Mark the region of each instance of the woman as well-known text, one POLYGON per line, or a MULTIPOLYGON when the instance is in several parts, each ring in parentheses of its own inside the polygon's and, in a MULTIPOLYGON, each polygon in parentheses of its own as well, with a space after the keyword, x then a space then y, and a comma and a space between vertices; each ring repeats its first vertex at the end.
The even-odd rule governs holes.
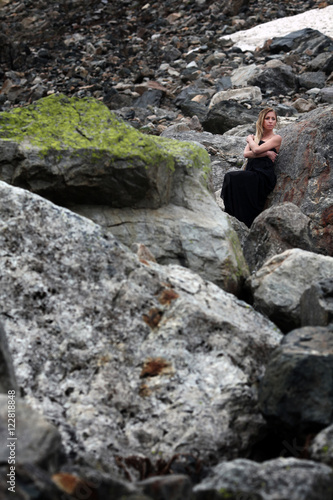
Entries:
POLYGON ((250 135, 246 138, 247 143, 244 152, 244 157, 248 159, 245 170, 235 171, 230 172, 225 175, 221 195, 224 201, 225 211, 250 227, 253 221, 263 210, 268 194, 274 189, 276 182, 276 176, 274 170, 274 162, 281 146, 282 138, 280 135, 274 133, 274 128, 277 122, 277 115, 273 108, 265 108, 260 112, 256 125, 256 136, 250 135))

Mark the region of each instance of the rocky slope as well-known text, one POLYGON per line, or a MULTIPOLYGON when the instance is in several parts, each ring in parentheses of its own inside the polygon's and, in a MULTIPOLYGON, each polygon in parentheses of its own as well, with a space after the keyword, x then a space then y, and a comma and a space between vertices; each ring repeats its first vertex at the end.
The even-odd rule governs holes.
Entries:
POLYGON ((17 413, 16 437, 0 450, 0 495, 18 500, 108 499, 119 500, 177 500, 246 499, 331 500, 333 491, 332 412, 332 287, 333 257, 331 180, 333 107, 331 100, 332 38, 311 28, 272 40, 259 50, 242 51, 223 37, 273 19, 300 13, 316 7, 331 8, 324 2, 285 2, 219 1, 115 2, 61 1, 57 3, 1 0, 0 79, 0 161, 0 320, 0 380, 1 394, 0 431, 3 443, 9 438, 9 414, 17 413), (220 188, 225 170, 241 166, 244 137, 253 124, 260 106, 274 103, 283 119, 284 149, 276 165, 280 183, 250 231, 221 211, 211 192, 220 188), (140 134, 111 115, 107 107, 146 134, 140 134), (213 176, 207 179, 208 150, 213 176), (38 110, 45 107, 52 123, 38 110), (136 241, 138 256, 130 250, 136 241), (181 144, 168 138, 192 141, 181 144))
MULTIPOLYGON (((43 1, 32 2, 28 0, 15 2, 2 0, 0 14, 1 27, 0 60, 0 105, 3 109, 31 102, 54 92, 62 92, 68 95, 96 97, 106 103, 111 109, 130 108, 123 111, 123 116, 137 126, 147 125, 150 131, 159 134, 165 126, 176 120, 179 114, 185 114, 176 99, 184 88, 193 83, 205 88, 208 94, 223 88, 223 80, 237 67, 243 63, 261 62, 261 54, 243 53, 220 39, 224 36, 271 20, 293 15, 328 4, 314 1, 285 1, 278 4, 260 1, 229 2, 225 1, 171 1, 158 3, 107 1, 81 1, 51 3, 43 1), (153 90, 150 96, 140 97, 149 88, 153 90), (155 114, 154 107, 160 108, 155 114)), ((292 63, 298 72, 305 70, 302 61, 293 59, 292 63)))

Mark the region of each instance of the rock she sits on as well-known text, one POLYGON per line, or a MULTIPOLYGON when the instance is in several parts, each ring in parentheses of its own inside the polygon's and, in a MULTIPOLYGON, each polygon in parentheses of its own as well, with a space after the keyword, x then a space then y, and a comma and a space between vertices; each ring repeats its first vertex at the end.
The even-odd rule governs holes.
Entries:
POLYGON ((258 271, 251 275, 247 282, 251 290, 255 307, 274 321, 285 333, 301 325, 301 309, 300 305, 303 292, 313 284, 319 280, 331 277, 333 272, 333 258, 296 248, 292 248, 269 259, 258 271))

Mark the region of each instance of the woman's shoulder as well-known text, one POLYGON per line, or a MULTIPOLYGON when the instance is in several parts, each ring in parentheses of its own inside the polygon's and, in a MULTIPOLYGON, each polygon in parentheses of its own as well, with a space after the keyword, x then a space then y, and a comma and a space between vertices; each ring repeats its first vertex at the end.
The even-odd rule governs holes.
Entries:
POLYGON ((278 134, 275 134, 273 138, 274 138, 274 141, 277 148, 280 148, 282 141, 282 136, 278 134))
POLYGON ((259 142, 262 143, 273 141, 276 142, 280 142, 281 144, 282 140, 282 136, 278 134, 275 134, 270 137, 270 138, 265 140, 265 141, 261 139, 259 142))
POLYGON ((273 134, 270 138, 269 140, 273 140, 271 139, 277 140, 281 140, 282 142, 282 136, 278 134, 273 134))
POLYGON ((282 142, 282 136, 278 134, 274 134, 271 138, 266 141, 265 142, 269 143, 275 146, 280 146, 282 142))

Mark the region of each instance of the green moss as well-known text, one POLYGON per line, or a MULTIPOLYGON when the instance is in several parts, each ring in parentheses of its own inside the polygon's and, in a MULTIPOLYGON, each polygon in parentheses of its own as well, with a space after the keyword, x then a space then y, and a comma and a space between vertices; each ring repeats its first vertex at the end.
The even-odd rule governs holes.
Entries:
POLYGON ((210 171, 210 162, 208 154, 205 149, 190 142, 183 142, 161 137, 152 136, 151 138, 155 143, 158 146, 171 153, 176 157, 178 162, 187 164, 188 167, 199 168, 203 168, 203 169, 207 175, 210 171))
POLYGON ((225 500, 234 500, 235 498, 235 497, 234 493, 230 492, 231 491, 224 488, 220 488, 218 491, 219 495, 219 498, 225 500))
POLYGON ((60 162, 62 157, 61 151, 70 150, 71 154, 81 156, 83 151, 94 160, 107 156, 111 159, 122 158, 128 165, 141 163, 146 166, 153 166, 163 163, 173 171, 177 163, 184 163, 189 167, 203 168, 207 173, 209 169, 209 157, 206 151, 196 145, 143 134, 121 120, 102 103, 94 98, 69 98, 61 94, 44 98, 26 107, 16 108, 8 112, 0 113, 0 139, 21 142, 26 141, 28 146, 37 147, 41 156, 52 155, 55 161, 60 162))
POLYGON ((231 230, 228 235, 228 240, 231 245, 232 249, 232 254, 235 258, 237 263, 237 270, 234 271, 237 278, 241 278, 249 276, 249 271, 248 266, 245 260, 239 240, 239 239, 235 230, 231 230))
POLYGON ((323 445, 322 451, 325 455, 326 454, 329 452, 329 448, 326 444, 324 447, 323 445))

